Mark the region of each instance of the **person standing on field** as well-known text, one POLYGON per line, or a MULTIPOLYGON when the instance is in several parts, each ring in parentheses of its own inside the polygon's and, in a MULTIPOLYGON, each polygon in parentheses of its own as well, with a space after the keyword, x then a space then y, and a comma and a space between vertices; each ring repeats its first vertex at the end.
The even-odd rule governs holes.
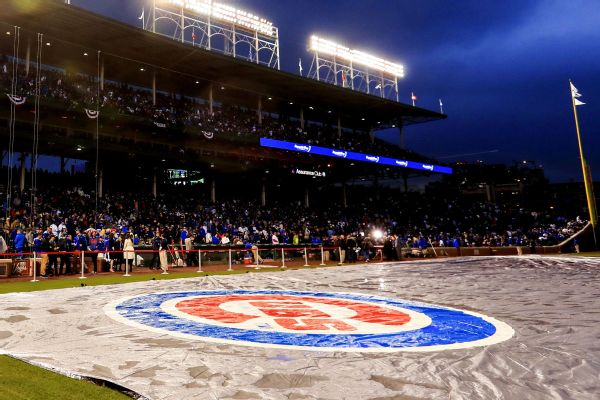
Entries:
POLYGON ((163 274, 168 274, 168 262, 167 257, 168 245, 168 241, 162 234, 160 238, 161 239, 160 243, 159 256, 161 267, 163 271, 162 275, 163 274))

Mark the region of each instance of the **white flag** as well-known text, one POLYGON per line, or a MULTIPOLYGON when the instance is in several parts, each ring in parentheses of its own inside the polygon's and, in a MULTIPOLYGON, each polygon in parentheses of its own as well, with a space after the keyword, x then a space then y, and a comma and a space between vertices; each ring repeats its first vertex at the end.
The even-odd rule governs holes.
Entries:
POLYGON ((381 89, 382 85, 380 84, 379 84, 374 88, 377 89, 381 89))
POLYGON ((302 75, 303 71, 302 62, 301 58, 299 58, 299 67, 300 75, 302 75))
POLYGON ((145 9, 143 9, 141 14, 139 18, 137 19, 141 20, 144 20, 145 13, 145 9))
POLYGON ((440 107, 443 107, 443 104, 441 99, 439 99, 439 103, 440 107))
POLYGON ((577 99, 583 96, 579 93, 578 89, 574 86, 572 82, 570 82, 570 84, 572 96, 575 106, 579 106, 587 104, 583 102, 577 99))

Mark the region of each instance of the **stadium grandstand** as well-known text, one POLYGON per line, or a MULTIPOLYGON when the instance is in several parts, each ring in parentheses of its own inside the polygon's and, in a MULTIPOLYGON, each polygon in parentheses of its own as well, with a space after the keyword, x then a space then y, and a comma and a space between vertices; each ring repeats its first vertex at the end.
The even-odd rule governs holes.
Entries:
MULTIPOLYGON (((0 0, 0 400, 312 399, 388 400, 397 399, 597 399, 600 388, 598 285, 600 281, 592 173, 583 155, 576 111, 582 95, 571 85, 584 183, 551 184, 540 161, 522 160, 546 150, 535 137, 492 134, 515 124, 498 123, 507 113, 490 116, 488 97, 473 94, 499 90, 501 100, 514 89, 475 62, 466 89, 451 80, 443 84, 477 107, 452 110, 477 120, 477 110, 485 110, 487 144, 502 140, 520 159, 508 164, 491 164, 471 157, 505 150, 476 151, 486 142, 464 131, 447 133, 464 155, 434 157, 405 144, 405 135, 450 124, 439 99, 440 111, 423 108, 407 85, 421 86, 402 65, 316 33, 309 35, 296 73, 281 70, 297 57, 280 48, 280 30, 273 21, 216 0, 86 0, 101 15, 80 7, 84 0, 0 0), (493 85, 480 85, 479 72, 496 80, 493 85)), ((386 49, 409 49, 399 31, 432 39, 442 24, 432 10, 456 27, 474 15, 483 17, 468 30, 487 42, 492 4, 448 5, 443 2, 381 2, 370 11, 358 0, 333 18, 323 10, 339 8, 342 3, 316 1, 272 6, 297 22, 310 12, 337 24, 341 16, 352 36, 382 28, 391 36, 386 49)), ((458 65, 433 51, 434 66, 447 72, 458 65)), ((503 4, 496 9, 532 13, 545 7, 503 4)), ((524 112, 547 119, 546 102, 524 112)), ((566 143, 543 131, 555 148, 566 143)), ((511 61, 494 45, 494 59, 511 61)), ((515 35, 507 35, 511 51, 515 35)))
MULTIPOLYGON (((381 256, 393 259, 434 247, 529 246, 559 245, 586 226, 576 215, 560 207, 548 209, 548 204, 533 204, 527 210, 520 200, 498 201, 490 185, 474 180, 470 189, 457 179, 452 168, 404 147, 403 135, 410 125, 444 120, 446 115, 397 101, 397 79, 361 75, 358 67, 334 64, 335 75, 306 77, 280 71, 278 42, 271 40, 267 56, 258 43, 261 35, 271 36, 276 32, 253 27, 257 45, 239 57, 235 30, 230 46, 225 39, 222 51, 204 45, 200 27, 167 35, 155 8, 142 27, 130 26, 57 0, 28 2, 26 7, 10 1, 2 11, 0 45, 0 107, 3 177, 4 253, 86 250, 93 252, 124 249, 124 236, 130 236, 134 246, 160 248, 159 238, 180 247, 190 235, 196 248, 206 245, 306 244, 331 246, 333 259, 346 248, 368 262, 382 246, 381 256), (409 191, 409 180, 414 177, 437 177, 425 192, 409 191), (377 138, 378 130, 396 130, 397 145, 377 138), (484 197, 467 196, 483 190, 484 197), (79 160, 85 167, 74 168, 79 160)), ((524 186, 513 181, 500 192, 521 192, 524 186)), ((181 21, 192 19, 181 11, 181 21)), ((319 63, 327 58, 316 53, 319 63)))

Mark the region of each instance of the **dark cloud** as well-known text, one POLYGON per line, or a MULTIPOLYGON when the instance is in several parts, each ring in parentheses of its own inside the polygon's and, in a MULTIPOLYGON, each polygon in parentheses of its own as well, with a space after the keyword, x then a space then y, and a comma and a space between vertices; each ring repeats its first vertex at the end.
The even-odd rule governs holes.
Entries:
MULTIPOLYGON (((600 89, 600 54, 597 47, 600 40, 597 18, 600 13, 600 2, 580 0, 510 0, 501 2, 493 0, 429 0, 416 2, 405 0, 303 0, 234 0, 226 3, 252 11, 273 21, 280 28, 282 68, 296 72, 298 56, 309 62, 306 45, 309 34, 316 33, 342 41, 350 47, 363 48, 406 64, 407 76, 400 86, 406 103, 412 90, 419 94, 419 106, 436 109, 441 98, 450 117, 447 121, 407 128, 407 143, 418 151, 438 157, 496 149, 500 151, 479 157, 491 162, 509 162, 520 159, 534 160, 543 165, 552 180, 581 179, 572 112, 567 84, 569 77, 574 80, 589 104, 579 109, 589 160, 596 175, 600 176, 600 153, 592 150, 600 147, 599 117, 600 89)), ((139 0, 71 0, 75 4, 134 24, 146 1, 139 0)))

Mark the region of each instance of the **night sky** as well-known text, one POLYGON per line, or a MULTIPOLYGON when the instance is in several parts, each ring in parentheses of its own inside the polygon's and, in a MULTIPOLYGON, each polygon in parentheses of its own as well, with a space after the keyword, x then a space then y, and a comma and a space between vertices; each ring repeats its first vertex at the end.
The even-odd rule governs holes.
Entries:
MULTIPOLYGON (((303 0, 232 0, 224 2, 272 20, 279 29, 283 70, 298 72, 298 58, 302 57, 306 74, 311 58, 306 49, 309 36, 314 33, 337 41, 349 47, 365 50, 405 65, 406 75, 400 86, 402 101, 409 103, 411 90, 419 97, 418 106, 439 111, 438 99, 442 98, 449 120, 410 127, 406 131, 406 144, 411 149, 447 162, 460 160, 511 163, 515 160, 530 160, 542 165, 551 181, 582 180, 568 81, 572 78, 587 105, 578 108, 586 154, 596 178, 600 180, 600 150, 600 119, 600 0, 462 0, 458 1, 436 0, 409 1, 405 0, 303 0)), ((135 24, 146 0, 72 0, 73 4, 135 24)))

